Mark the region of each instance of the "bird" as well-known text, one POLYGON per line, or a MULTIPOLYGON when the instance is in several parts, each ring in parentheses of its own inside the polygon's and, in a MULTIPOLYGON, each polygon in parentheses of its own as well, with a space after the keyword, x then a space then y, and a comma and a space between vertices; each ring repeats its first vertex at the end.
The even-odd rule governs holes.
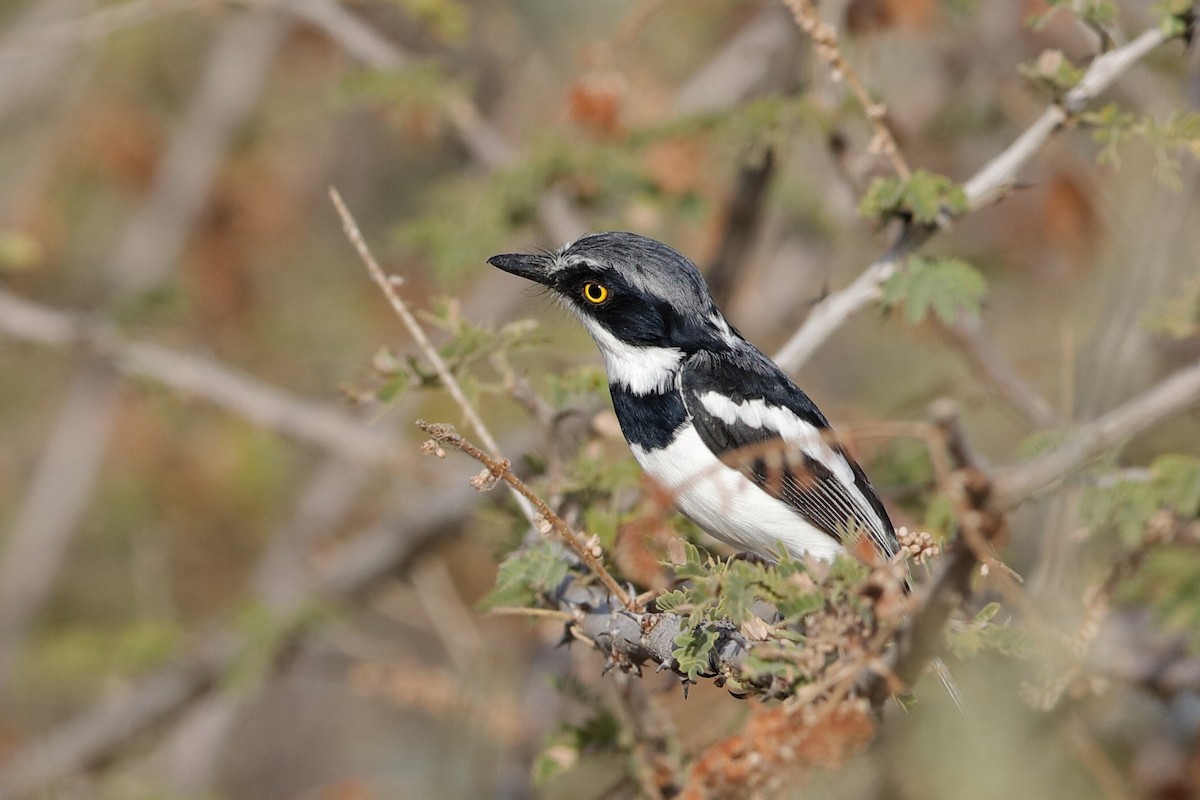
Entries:
POLYGON ((662 242, 627 231, 589 233, 555 251, 495 255, 488 264, 543 286, 584 324, 603 356, 614 411, 625 439, 644 472, 665 490, 682 513, 715 538, 773 563, 784 555, 799 559, 810 557, 828 561, 845 552, 871 564, 896 556, 900 548, 890 517, 863 469, 839 442, 827 418, 805 392, 765 354, 745 338, 718 309, 698 268, 685 256, 662 242))

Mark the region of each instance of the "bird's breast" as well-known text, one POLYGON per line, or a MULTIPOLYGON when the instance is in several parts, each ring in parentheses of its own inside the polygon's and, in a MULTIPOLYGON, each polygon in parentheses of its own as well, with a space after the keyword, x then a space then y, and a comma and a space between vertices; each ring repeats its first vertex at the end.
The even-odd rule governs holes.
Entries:
POLYGON ((638 446, 648 450, 666 447, 672 442, 678 429, 688 421, 688 414, 680 391, 674 388, 661 392, 636 393, 621 385, 614 383, 609 386, 615 413, 627 442, 632 446, 638 446))

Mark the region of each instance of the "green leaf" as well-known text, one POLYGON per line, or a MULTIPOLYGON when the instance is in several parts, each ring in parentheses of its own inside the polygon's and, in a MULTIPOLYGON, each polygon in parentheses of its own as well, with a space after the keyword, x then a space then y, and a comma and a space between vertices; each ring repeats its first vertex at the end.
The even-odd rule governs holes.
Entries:
POLYGON ((597 708, 581 725, 564 725, 547 738, 533 763, 532 776, 535 784, 542 785, 555 777, 572 769, 579 761, 584 752, 599 751, 615 751, 619 749, 622 728, 620 722, 612 712, 603 708, 597 708))
POLYGON ((481 607, 485 609, 516 605, 524 606, 533 605, 538 596, 557 588, 566 576, 568 568, 560 547, 550 541, 520 550, 510 555, 500 564, 494 589, 481 601, 481 607))
POLYGON ((1153 488, 1160 503, 1186 518, 1200 517, 1200 459, 1179 455, 1169 454, 1160 457, 1154 461, 1151 468, 1153 488))
POLYGON ((8 272, 12 273, 29 271, 36 267, 44 258, 43 248, 36 238, 19 230, 12 230, 0 229, 0 273, 8 272))
POLYGON ((470 21, 468 9, 458 0, 393 0, 418 19, 434 37, 448 44, 461 44, 465 42, 469 29, 470 21))
POLYGON ((676 646, 672 654, 680 671, 686 674, 689 679, 694 681, 703 673, 709 672, 711 668, 711 655, 719 635, 716 630, 698 626, 694 626, 676 636, 674 642, 676 646))
POLYGON ((914 257, 884 284, 882 301, 886 309, 902 303, 907 321, 911 324, 919 323, 932 311, 944 324, 952 324, 960 314, 974 315, 979 313, 981 302, 987 288, 986 282, 981 273, 964 260, 955 258, 934 258, 914 257))
POLYGON ((1012 626, 1007 623, 997 624, 993 621, 1001 609, 1000 604, 994 602, 986 605, 970 621, 947 633, 946 637, 948 645, 956 657, 964 658, 976 655, 984 651, 990 651, 1018 658, 1026 658, 1033 652, 1032 641, 1028 633, 1012 626))
POLYGON ((966 210, 967 200, 962 188, 946 177, 918 169, 907 180, 896 177, 878 177, 870 186, 859 205, 859 211, 863 216, 884 220, 894 217, 911 217, 918 222, 928 224, 935 223, 943 213, 954 215, 959 214, 966 210))
POLYGON ((1036 83, 1044 85, 1052 90, 1058 96, 1076 86, 1084 75, 1084 70, 1075 66, 1060 50, 1052 49, 1042 52, 1034 62, 1020 65, 1018 69, 1023 75, 1036 83))
POLYGON ((1151 7, 1152 12, 1159 16, 1161 29, 1168 37, 1181 37, 1187 35, 1190 28, 1194 23, 1194 5, 1193 0, 1157 0, 1151 7))

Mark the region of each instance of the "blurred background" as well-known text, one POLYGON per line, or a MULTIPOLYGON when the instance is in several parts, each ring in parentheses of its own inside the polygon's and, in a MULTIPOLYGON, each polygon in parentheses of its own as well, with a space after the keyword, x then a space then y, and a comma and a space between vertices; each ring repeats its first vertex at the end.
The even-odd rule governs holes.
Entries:
MULTIPOLYGON (((628 229, 669 242, 701 265, 729 319, 768 353, 777 350, 824 294, 844 287, 886 249, 891 233, 855 211, 868 184, 890 168, 870 147, 871 128, 779 4, 729 0, 4 0, 0 11, 0 796, 107 798, 421 798, 638 796, 617 712, 629 687, 583 647, 555 648, 562 627, 476 611, 521 528, 507 498, 473 492, 469 460, 421 458, 414 418, 463 422, 346 241, 326 191, 339 189, 371 245, 467 386, 506 452, 536 474, 557 448, 572 451, 550 494, 578 498, 599 487, 588 526, 609 528, 637 494, 637 472, 611 422, 595 348, 551 302, 484 263, 494 253, 559 245, 590 229, 628 229)), ((986 463, 1007 464, 1200 357, 1200 211, 1196 139, 1130 135, 1108 152, 1087 127, 1072 127, 1039 152, 1009 197, 961 220, 926 251, 966 259, 987 281, 979 320, 957 325, 872 307, 839 330, 795 376, 835 422, 848 428, 922 418, 937 397, 959 402, 969 440, 986 463)), ((935 699, 853 769, 818 779, 813 792, 867 797, 885 772, 912 797, 1193 796, 1200 782, 1196 682, 1180 703, 1128 681, 1079 693, 1047 714, 1019 700, 1026 675, 1007 654, 981 657, 959 671, 969 699, 986 711, 956 722, 935 699)), ((1019 69, 1050 49, 1085 64, 1102 41, 1078 16, 1028 0, 855 0, 820 5, 864 81, 884 103, 908 163, 964 182, 1042 112, 1055 90, 1019 69)), ((1076 489, 1021 510, 1005 555, 1068 634, 1082 624, 1081 592, 1102 569, 1089 566, 1076 489)), ((1193 553, 1171 561, 1173 617, 1133 590, 1112 645, 1122 660, 1142 652, 1192 658, 1200 617, 1200 569, 1193 553)), ((1106 98, 1143 121, 1196 111, 1200 95, 1197 53, 1172 42, 1129 71, 1106 98)), ((937 529, 928 462, 907 442, 865 439, 856 445, 899 522, 937 529)), ((674 681, 649 677, 637 688, 677 725, 685 753, 735 731, 754 706, 700 684, 685 703, 674 681)), ((1108 469, 1143 470, 1163 453, 1200 454, 1195 414, 1139 436, 1108 469)), ((1148 2, 1109 3, 1117 44, 1159 23, 1148 2)))

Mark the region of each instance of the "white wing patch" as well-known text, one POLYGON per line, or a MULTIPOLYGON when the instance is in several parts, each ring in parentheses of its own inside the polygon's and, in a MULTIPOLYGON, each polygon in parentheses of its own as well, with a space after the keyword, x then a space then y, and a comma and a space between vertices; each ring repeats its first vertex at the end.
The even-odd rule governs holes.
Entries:
POLYGON ((808 554, 830 561, 844 549, 834 538, 808 522, 784 503, 769 495, 738 471, 720 462, 702 440, 693 425, 688 424, 681 429, 672 443, 665 448, 648 450, 636 445, 631 446, 634 456, 646 473, 670 491, 679 510, 711 534, 736 547, 752 551, 773 561, 777 556, 779 545, 783 544, 791 555, 798 558, 808 554))
POLYGON ((706 411, 729 425, 739 422, 751 428, 772 430, 791 445, 797 446, 808 456, 828 468, 848 490, 856 491, 853 471, 845 457, 830 447, 821 431, 788 409, 767 404, 764 399, 753 399, 738 403, 716 392, 710 391, 698 397, 706 411))
POLYGON ((580 319, 596 342, 604 358, 609 382, 621 386, 638 395, 662 393, 674 388, 684 353, 677 348, 630 345, 620 340, 596 321, 585 315, 579 314, 580 319))
MULTIPOLYGON (((882 545, 887 539, 885 525, 856 482, 854 472, 846 457, 832 448, 821 430, 801 418, 789 409, 768 404, 762 398, 737 402, 717 392, 710 391, 698 397, 705 411, 728 425, 739 423, 751 428, 773 431, 791 446, 797 447, 808 457, 825 466, 840 484, 846 499, 862 512, 854 515, 865 522, 882 545)), ((837 516, 838 511, 831 507, 830 512, 837 516)))

